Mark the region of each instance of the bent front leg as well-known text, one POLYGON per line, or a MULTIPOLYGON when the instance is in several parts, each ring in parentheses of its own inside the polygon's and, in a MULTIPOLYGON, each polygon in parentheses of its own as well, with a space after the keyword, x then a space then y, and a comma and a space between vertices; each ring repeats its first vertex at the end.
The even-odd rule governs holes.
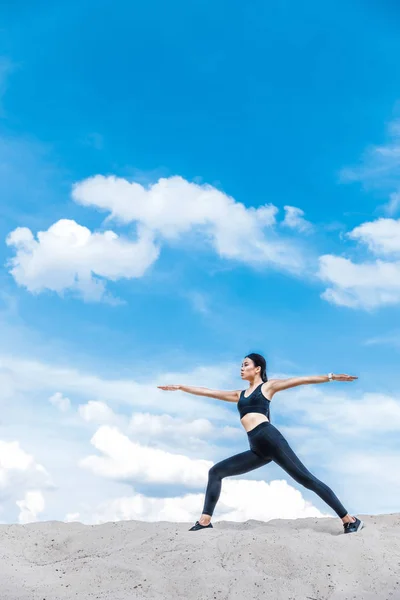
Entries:
POLYGON ((265 459, 260 457, 251 450, 248 450, 223 460, 215 464, 209 471, 209 475, 204 504, 203 513, 212 516, 216 505, 220 496, 222 484, 222 479, 225 477, 243 474, 251 471, 271 462, 271 459, 265 459))

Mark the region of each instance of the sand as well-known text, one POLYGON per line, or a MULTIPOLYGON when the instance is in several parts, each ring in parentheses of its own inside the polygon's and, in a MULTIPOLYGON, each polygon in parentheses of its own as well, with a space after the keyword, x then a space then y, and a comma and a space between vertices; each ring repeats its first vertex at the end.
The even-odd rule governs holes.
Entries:
POLYGON ((0 600, 64 600, 69 599, 133 600, 137 599, 234 600, 255 600, 268 598, 274 600, 400 600, 400 514, 372 516, 361 516, 366 526, 360 533, 343 535, 340 520, 335 518, 236 522, 215 521, 213 529, 188 532, 191 523, 125 521, 94 525, 86 525, 79 523, 41 522, 24 525, 0 525, 0 600))

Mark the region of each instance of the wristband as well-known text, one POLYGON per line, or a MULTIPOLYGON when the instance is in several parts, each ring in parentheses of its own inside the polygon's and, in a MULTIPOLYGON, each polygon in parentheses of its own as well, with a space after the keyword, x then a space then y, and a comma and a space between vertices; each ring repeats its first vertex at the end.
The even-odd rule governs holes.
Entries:
POLYGON ((332 382, 333 380, 333 373, 328 373, 328 378, 329 382, 332 382))

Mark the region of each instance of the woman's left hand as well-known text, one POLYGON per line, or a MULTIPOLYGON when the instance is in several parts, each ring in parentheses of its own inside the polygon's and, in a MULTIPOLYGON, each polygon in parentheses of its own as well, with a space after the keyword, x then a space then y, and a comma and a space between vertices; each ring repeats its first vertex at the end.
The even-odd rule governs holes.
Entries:
POLYGON ((354 381, 354 380, 358 379, 358 377, 345 374, 333 374, 333 377, 332 377, 334 381, 354 381))

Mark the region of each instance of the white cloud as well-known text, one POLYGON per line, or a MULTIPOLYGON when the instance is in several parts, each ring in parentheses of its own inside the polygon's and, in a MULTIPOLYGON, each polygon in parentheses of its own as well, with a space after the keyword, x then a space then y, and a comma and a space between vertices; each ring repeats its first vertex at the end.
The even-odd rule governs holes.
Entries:
POLYGON ((0 396, 6 393, 11 398, 24 393, 31 394, 33 390, 51 392, 57 389, 69 395, 76 394, 82 397, 110 403, 113 406, 128 406, 140 409, 157 411, 167 403, 169 414, 193 418, 202 417, 206 406, 208 418, 215 420, 228 420, 231 416, 231 404, 214 399, 196 397, 180 392, 167 392, 157 389, 157 385, 172 382, 196 384, 200 382, 207 387, 221 389, 231 389, 232 379, 237 373, 237 367, 229 363, 216 366, 200 366, 189 372, 162 373, 154 374, 153 382, 139 383, 133 379, 109 379, 93 374, 79 371, 78 369, 62 367, 37 361, 0 355, 0 396))
POLYGON ((71 404, 69 398, 63 396, 60 392, 56 392, 56 393, 52 395, 49 399, 49 402, 59 409, 62 412, 67 412, 70 408, 71 404))
POLYGON ((153 414, 149 412, 134 412, 130 418, 120 413, 115 413, 105 402, 92 401, 78 407, 78 413, 84 421, 98 425, 115 425, 121 433, 134 438, 137 443, 168 451, 173 448, 175 453, 182 453, 196 455, 209 454, 217 443, 239 442, 243 437, 243 431, 239 426, 235 427, 227 425, 220 426, 204 418, 184 418, 167 414, 153 414))
POLYGON ((221 439, 231 439, 236 437, 243 432, 238 428, 229 426, 217 427, 209 420, 204 418, 190 419, 184 419, 166 414, 158 415, 147 413, 134 413, 129 424, 129 431, 136 436, 140 436, 144 433, 147 439, 154 439, 161 435, 165 438, 178 441, 184 438, 209 438, 217 436, 221 439))
POLYGON ((67 290, 81 293, 84 299, 93 301, 105 298, 105 285, 103 278, 115 281, 122 278, 141 277, 144 273, 158 257, 159 251, 153 241, 153 237, 149 231, 142 228, 138 228, 138 239, 133 242, 119 236, 112 231, 106 231, 102 233, 95 233, 71 220, 63 219, 55 223, 46 231, 39 232, 36 240, 29 228, 19 227, 7 236, 6 244, 15 248, 17 254, 9 261, 11 273, 18 284, 24 286, 31 292, 38 293, 48 289, 60 294, 67 290))
MULTIPOLYGON (((398 431, 400 427, 400 396, 377 393, 360 393, 358 397, 353 395, 349 392, 335 390, 327 393, 326 388, 322 391, 320 387, 307 385, 282 395, 279 400, 280 413, 285 416, 295 415, 296 427, 318 425, 315 431, 322 435, 334 433, 343 436, 348 436, 353 439, 368 436, 377 429, 382 436, 398 431)), ((348 383, 347 386, 354 387, 354 383, 348 383)))
MULTIPOLYGON (((66 290, 81 294, 86 301, 107 300, 106 280, 116 281, 120 279, 142 277, 159 256, 162 243, 180 243, 186 235, 195 233, 222 258, 237 261, 255 267, 271 267, 298 275, 306 267, 306 257, 299 243, 284 237, 277 230, 276 215, 279 209, 271 204, 248 208, 212 186, 191 183, 180 177, 163 178, 148 187, 113 176, 106 177, 98 175, 73 185, 72 198, 80 204, 109 212, 108 220, 113 219, 117 225, 135 224, 137 237, 133 239, 119 236, 114 231, 94 232, 72 220, 62 219, 51 225, 47 231, 38 231, 37 236, 27 227, 19 227, 8 235, 6 242, 17 253, 9 261, 10 271, 17 283, 35 294, 48 289, 62 295, 66 290)), ((310 224, 302 218, 303 211, 287 205, 284 226, 302 230, 309 229, 310 224)), ((197 306, 204 311, 204 304, 200 305, 197 297, 197 306)))
MULTIPOLYGON (((238 480, 226 478, 222 484, 221 493, 212 522, 225 521, 231 521, 242 522, 251 519, 266 521, 277 518, 290 519, 313 517, 332 517, 332 514, 320 512, 312 503, 305 500, 300 492, 283 480, 277 480, 269 482, 243 479, 238 480)), ((204 503, 204 493, 186 494, 182 496, 163 498, 146 496, 134 492, 132 496, 117 498, 108 502, 100 503, 82 513, 74 512, 66 515, 65 521, 80 521, 90 524, 96 524, 112 521, 126 520, 184 522, 192 523, 199 518, 204 503)))
POLYGON ((43 465, 35 461, 34 457, 23 450, 18 441, 8 442, 0 439, 0 510, 4 510, 3 502, 14 501, 20 509, 19 522, 24 523, 32 520, 36 520, 37 515, 44 509, 44 500, 41 489, 37 489, 33 491, 28 490, 32 487, 46 489, 54 489, 54 485, 49 474, 43 465), (17 499, 20 494, 24 494, 24 500, 17 499))
POLYGON ((81 459, 80 466, 88 469, 101 476, 116 479, 130 479, 143 482, 182 484, 191 487, 201 485, 205 478, 208 470, 214 463, 201 459, 195 460, 181 454, 175 454, 133 442, 116 428, 103 425, 99 428, 91 440, 94 447, 101 452, 103 456, 93 455, 81 459))
POLYGON ((319 268, 318 277, 330 285, 322 295, 324 299, 335 304, 355 308, 372 309, 382 305, 392 305, 400 302, 400 262, 397 258, 400 253, 400 220, 388 219, 381 218, 371 222, 365 222, 348 233, 348 237, 366 245, 374 256, 373 260, 357 263, 348 258, 332 255, 324 255, 319 258, 319 268), (374 257, 382 255, 384 259, 374 257))
POLYGON ((236 260, 250 264, 269 264, 288 270, 297 269, 302 266, 302 259, 298 252, 293 254, 294 245, 276 235, 272 228, 276 223, 277 208, 271 204, 256 208, 252 207, 248 208, 231 197, 211 186, 191 183, 180 177, 160 178, 158 182, 146 188, 138 183, 111 176, 107 177, 97 175, 74 185, 73 197, 76 202, 109 212, 111 218, 121 223, 139 223, 165 240, 175 240, 180 236, 191 231, 194 227, 199 228, 221 257, 236 260), (268 235, 263 231, 268 227, 268 235))
POLYGON ((221 440, 233 440, 243 435, 240 427, 224 426, 217 426, 208 419, 202 418, 183 418, 166 414, 153 414, 149 412, 134 412, 130 418, 114 412, 106 403, 99 401, 91 401, 78 407, 78 414, 86 423, 91 423, 117 426, 120 430, 134 436, 137 441, 154 445, 172 444, 175 449, 188 444, 193 447, 199 448, 213 438, 221 440))
POLYGON ((43 494, 40 490, 32 490, 26 492, 24 499, 16 501, 17 506, 20 508, 19 521, 20 524, 26 524, 32 522, 38 521, 38 515, 44 511, 45 506, 45 502, 43 494))
POLYGON ((23 479, 30 481, 42 481, 50 485, 50 478, 45 468, 40 464, 36 463, 33 457, 22 449, 18 441, 8 442, 0 439, 0 486, 4 488, 11 482, 12 478, 16 479, 21 474, 23 479))
POLYGON ((340 478, 343 487, 346 491, 346 496, 351 499, 352 505, 360 514, 371 514, 371 506, 375 507, 375 514, 398 512, 398 500, 400 493, 400 475, 399 466, 400 453, 396 447, 385 449, 379 443, 378 447, 367 447, 360 449, 352 449, 340 448, 338 453, 327 462, 327 468, 334 468, 340 478))
POLYGON ((277 208, 271 204, 256 209, 252 208, 248 209, 243 205, 210 185, 200 185, 189 182, 180 177, 160 178, 158 182, 146 188, 140 184, 112 176, 108 177, 97 175, 74 185, 73 199, 81 204, 101 209, 111 213, 109 217, 125 223, 137 221, 154 231, 158 231, 165 238, 175 238, 179 235, 190 230, 192 226, 210 224, 217 229, 241 226, 245 229, 257 230, 261 227, 274 225, 277 208), (229 216, 232 222, 224 223, 229 216))
POLYGON ((113 411, 106 403, 99 401, 89 401, 87 404, 78 406, 78 411, 79 415, 87 422, 103 423, 110 424, 116 421, 117 417, 113 411))
POLYGON ((371 222, 366 222, 357 227, 348 234, 350 238, 357 240, 366 244, 371 252, 377 255, 384 254, 382 255, 392 256, 400 254, 400 219, 381 218, 371 222))
POLYGON ((301 232, 310 232, 313 228, 311 223, 304 218, 304 212, 302 209, 292 206, 286 205, 284 207, 285 213, 285 217, 281 225, 283 225, 301 232))
POLYGON ((378 260, 372 262, 356 264, 349 259, 332 255, 324 255, 319 258, 319 276, 321 280, 330 284, 321 297, 334 304, 355 308, 372 309, 384 305, 392 305, 400 302, 400 262, 389 262, 378 260))

